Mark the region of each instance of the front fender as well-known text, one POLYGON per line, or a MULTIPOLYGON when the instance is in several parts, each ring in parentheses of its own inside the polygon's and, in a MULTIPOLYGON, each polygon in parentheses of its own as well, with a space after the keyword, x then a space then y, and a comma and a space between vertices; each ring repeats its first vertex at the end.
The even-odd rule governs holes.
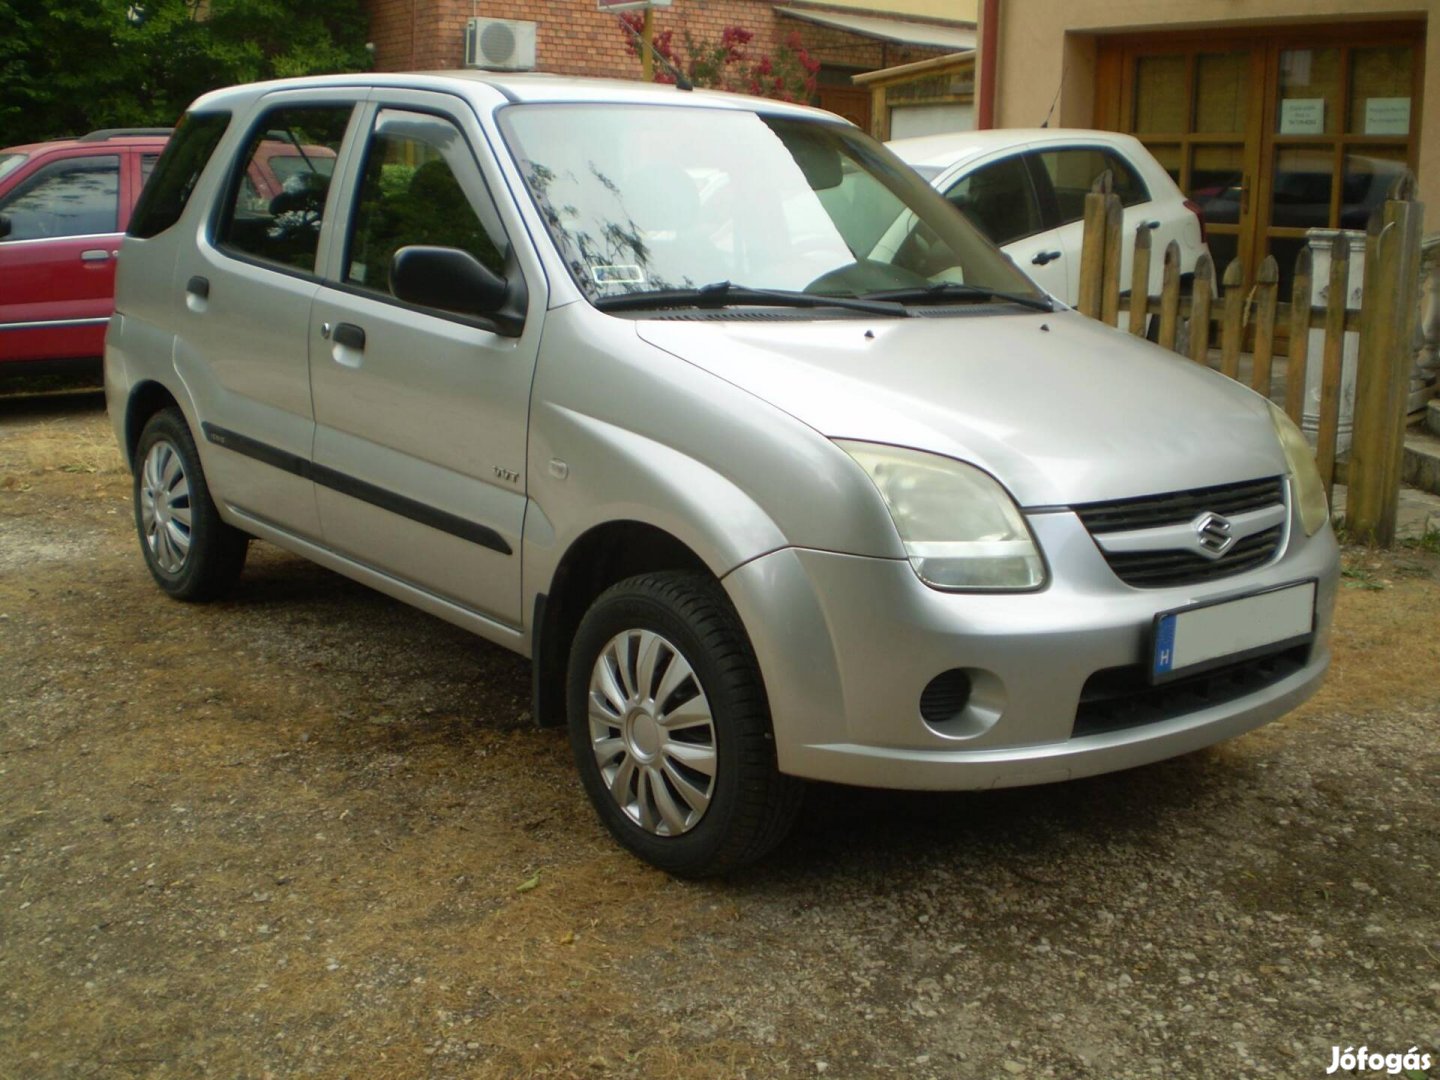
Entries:
POLYGON ((536 595, 547 591, 565 550, 589 530, 615 521, 639 522, 667 533, 688 547, 719 578, 749 561, 789 545, 901 558, 904 552, 882 499, 861 469, 829 439, 755 393, 642 339, 634 323, 577 303, 548 311, 532 396, 526 475, 529 500, 524 530, 523 605, 528 612, 536 595))
POLYGON ((717 470, 671 446, 609 422, 557 406, 545 406, 547 443, 556 452, 532 471, 531 498, 524 527, 524 571, 527 597, 546 591, 566 550, 593 528, 612 522, 638 522, 665 532, 690 549, 718 579, 750 560, 788 545, 784 532, 765 510, 739 486, 717 470))

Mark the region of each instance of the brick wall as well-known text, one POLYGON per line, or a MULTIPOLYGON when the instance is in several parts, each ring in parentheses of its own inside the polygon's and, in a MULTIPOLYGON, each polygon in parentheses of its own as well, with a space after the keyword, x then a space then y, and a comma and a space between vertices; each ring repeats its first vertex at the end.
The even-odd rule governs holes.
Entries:
MULTIPOLYGON (((628 49, 615 14, 597 11, 594 0, 512 0, 504 3, 463 0, 369 0, 370 39, 374 44, 377 71, 453 69, 463 65, 463 31, 471 16, 528 20, 537 22, 537 66, 540 70, 566 74, 639 79, 641 62, 628 49)), ((748 49, 756 55, 773 50, 793 32, 799 32, 802 43, 822 64, 867 70, 938 56, 943 50, 887 45, 863 37, 778 16, 772 10, 777 0, 674 0, 674 7, 655 10, 656 31, 673 30, 676 43, 683 43, 685 28, 695 37, 715 41, 726 26, 738 25, 756 34, 748 49)))

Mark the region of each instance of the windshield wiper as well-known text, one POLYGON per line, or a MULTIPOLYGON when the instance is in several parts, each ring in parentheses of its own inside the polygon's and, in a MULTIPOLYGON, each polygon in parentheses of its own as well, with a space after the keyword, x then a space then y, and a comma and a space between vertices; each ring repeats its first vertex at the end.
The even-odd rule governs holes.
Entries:
POLYGON ((734 305, 761 304, 807 308, 835 307, 879 315, 906 317, 909 313, 903 304, 880 296, 861 298, 815 294, 796 291, 749 287, 725 281, 719 281, 695 288, 654 290, 599 298, 595 302, 596 308, 606 311, 620 311, 675 307, 721 308, 734 305))
POLYGON ((908 304, 939 303, 955 300, 998 300, 1048 312, 1055 311, 1053 303, 1048 296, 1008 292, 978 285, 946 282, 926 286, 880 291, 864 294, 860 299, 908 304))

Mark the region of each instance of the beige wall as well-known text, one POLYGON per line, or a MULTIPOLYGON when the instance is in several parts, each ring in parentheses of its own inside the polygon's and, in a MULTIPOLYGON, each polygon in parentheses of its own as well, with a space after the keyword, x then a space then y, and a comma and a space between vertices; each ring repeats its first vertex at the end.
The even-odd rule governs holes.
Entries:
POLYGON ((822 7, 885 15, 893 15, 967 23, 974 23, 977 18, 978 0, 817 0, 822 7))
POLYGON ((1440 232, 1440 0, 1262 0, 1004 0, 1000 5, 999 48, 996 88, 996 126, 1033 126, 1043 122, 1056 102, 1053 125, 1086 126, 1093 124, 1095 47, 1091 34, 1273 25, 1296 21, 1332 23, 1360 19, 1371 21, 1394 16, 1428 19, 1418 176, 1421 198, 1426 205, 1426 232, 1440 232))

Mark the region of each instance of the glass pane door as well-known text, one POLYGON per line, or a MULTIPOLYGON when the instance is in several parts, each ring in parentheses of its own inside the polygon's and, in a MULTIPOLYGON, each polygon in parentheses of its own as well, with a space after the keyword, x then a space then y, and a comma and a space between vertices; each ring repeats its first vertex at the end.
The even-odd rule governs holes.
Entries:
POLYGON ((1407 45, 1333 45, 1309 48, 1282 47, 1273 45, 1274 107, 1265 135, 1267 195, 1259 251, 1275 255, 1280 270, 1282 295, 1287 295, 1295 260, 1311 228, 1364 230, 1371 215, 1382 206, 1391 188, 1408 165, 1415 47, 1407 45))
POLYGON ((1253 214, 1250 185, 1252 151, 1249 144, 1256 125, 1256 85, 1264 76, 1254 50, 1248 47, 1219 51, 1209 50, 1181 51, 1135 57, 1133 70, 1131 126, 1175 180, 1185 194, 1205 211, 1210 249, 1219 273, 1249 246, 1244 242, 1253 214))
POLYGON ((1181 33, 1130 38, 1114 46, 1118 107, 1108 122, 1137 135, 1205 215, 1211 252, 1220 275, 1233 259, 1240 258, 1245 281, 1252 283, 1266 254, 1277 257, 1283 288, 1291 282, 1295 257, 1311 228, 1362 229, 1407 168, 1414 168, 1419 112, 1419 34, 1402 26, 1373 24, 1234 31, 1228 36, 1181 33))

